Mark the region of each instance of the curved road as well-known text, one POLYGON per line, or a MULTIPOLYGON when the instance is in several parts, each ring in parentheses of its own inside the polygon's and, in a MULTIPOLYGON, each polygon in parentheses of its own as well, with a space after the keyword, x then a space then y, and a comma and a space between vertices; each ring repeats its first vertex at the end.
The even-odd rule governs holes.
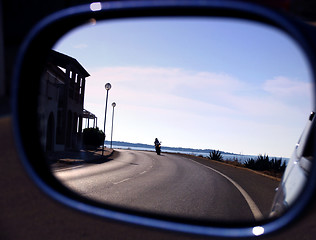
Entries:
POLYGON ((159 156, 152 152, 128 150, 116 150, 107 162, 100 164, 87 164, 55 171, 55 176, 71 189, 89 198, 108 203, 130 208, 177 216, 195 218, 207 220, 238 221, 258 220, 268 216, 274 194, 274 189, 278 186, 278 182, 269 178, 256 174, 248 170, 236 168, 216 162, 194 157, 186 157, 181 155, 164 153, 159 156))

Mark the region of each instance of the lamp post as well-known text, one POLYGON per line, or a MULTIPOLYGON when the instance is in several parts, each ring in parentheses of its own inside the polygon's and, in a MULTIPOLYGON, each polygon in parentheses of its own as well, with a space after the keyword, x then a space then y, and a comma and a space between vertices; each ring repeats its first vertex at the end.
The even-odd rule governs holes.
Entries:
POLYGON ((114 109, 116 105, 116 104, 114 101, 112 104, 113 109, 112 114, 112 120, 111 135, 111 150, 112 148, 112 143, 113 129, 114 114, 114 109))
MULTIPOLYGON (((106 118, 107 108, 108 96, 108 92, 111 88, 111 84, 110 83, 106 83, 105 85, 106 93, 106 97, 105 110, 104 125, 104 134, 105 134, 106 118)), ((102 157, 104 154, 104 144, 103 142, 102 153, 102 157)))

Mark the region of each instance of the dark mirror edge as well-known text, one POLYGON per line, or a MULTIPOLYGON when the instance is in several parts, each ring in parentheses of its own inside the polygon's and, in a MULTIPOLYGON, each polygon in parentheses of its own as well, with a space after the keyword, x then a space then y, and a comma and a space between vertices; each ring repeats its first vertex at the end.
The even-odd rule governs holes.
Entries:
POLYGON ((196 1, 174 2, 159 2, 154 4, 141 1, 142 2, 104 3, 105 8, 100 11, 90 11, 90 5, 86 5, 67 9, 49 16, 33 29, 20 51, 14 74, 13 97, 13 107, 14 133, 18 149, 24 166, 35 183, 47 194, 56 200, 70 207, 87 213, 120 221, 168 230, 212 236, 237 237, 248 237, 253 236, 253 227, 261 225, 266 233, 270 233, 287 225, 300 215, 313 195, 316 182, 315 164, 312 165, 311 174, 303 192, 291 209, 282 216, 276 219, 259 222, 250 222, 238 224, 200 221, 139 212, 103 204, 84 198, 64 187, 52 174, 50 169, 43 158, 45 158, 40 146, 37 129, 36 108, 28 108, 28 106, 37 106, 37 90, 39 83, 36 79, 40 78, 41 73, 38 69, 43 69, 43 65, 50 49, 60 37, 73 28, 82 25, 92 18, 99 20, 139 17, 162 16, 218 16, 240 18, 263 22, 276 27, 284 31, 300 45, 308 59, 315 79, 315 71, 311 63, 316 62, 312 51, 306 51, 311 48, 315 50, 314 46, 306 42, 304 37, 293 24, 300 27, 308 28, 287 18, 269 10, 252 4, 223 1, 219 4, 215 4, 196 1), (42 66, 36 70, 33 66, 42 66))

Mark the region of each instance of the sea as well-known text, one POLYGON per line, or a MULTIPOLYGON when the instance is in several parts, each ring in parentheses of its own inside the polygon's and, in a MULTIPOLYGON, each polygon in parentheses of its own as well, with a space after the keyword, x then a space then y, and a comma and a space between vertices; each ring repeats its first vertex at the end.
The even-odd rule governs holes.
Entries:
MULTIPOLYGON (((166 147, 162 146, 161 149, 162 152, 176 153, 187 154, 191 155, 207 157, 209 156, 211 151, 214 151, 211 149, 193 149, 189 148, 173 147, 166 147)), ((113 141, 112 144, 112 148, 115 149, 127 149, 145 151, 155 151, 154 145, 150 145, 138 143, 133 143, 118 141, 113 141)), ((255 155, 248 155, 232 153, 225 152, 221 152, 221 154, 224 160, 233 161, 237 161, 243 164, 244 163, 249 159, 255 159, 259 156, 255 155)), ((105 145, 106 147, 110 147, 111 146, 111 142, 109 141, 105 141, 105 145)), ((289 158, 282 158, 282 162, 284 161, 287 163, 289 160, 289 158)), ((274 158, 273 156, 269 156, 270 159, 274 158)), ((280 156, 275 158, 280 159, 280 156)))

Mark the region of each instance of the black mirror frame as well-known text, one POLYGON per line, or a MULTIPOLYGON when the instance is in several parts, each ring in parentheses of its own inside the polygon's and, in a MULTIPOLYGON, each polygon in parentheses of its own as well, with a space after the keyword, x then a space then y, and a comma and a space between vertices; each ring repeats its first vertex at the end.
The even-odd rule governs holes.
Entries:
POLYGON ((91 10, 89 5, 78 6, 60 11, 46 18, 33 29, 22 46, 18 57, 14 74, 12 92, 12 101, 14 132, 17 148, 22 162, 28 173, 41 190, 54 199, 72 208, 94 215, 118 221, 167 230, 200 235, 224 237, 247 237, 256 236, 252 229, 259 226, 264 229, 264 234, 271 233, 288 225, 300 216, 313 196, 316 184, 316 164, 313 164, 308 182, 305 187, 304 192, 289 211, 279 218, 260 222, 235 224, 224 224, 213 222, 203 222, 138 212, 98 203, 81 197, 66 188, 54 178, 42 155, 37 128, 37 95, 40 76, 47 55, 54 43, 63 35, 74 27, 87 23, 89 19, 102 20, 107 20, 138 17, 165 16, 217 16, 247 19, 262 22, 280 29, 294 39, 303 50, 309 62, 314 82, 316 78, 316 38, 315 31, 309 26, 292 18, 266 8, 248 3, 235 1, 193 1, 140 1, 104 2, 100 10, 91 10))

